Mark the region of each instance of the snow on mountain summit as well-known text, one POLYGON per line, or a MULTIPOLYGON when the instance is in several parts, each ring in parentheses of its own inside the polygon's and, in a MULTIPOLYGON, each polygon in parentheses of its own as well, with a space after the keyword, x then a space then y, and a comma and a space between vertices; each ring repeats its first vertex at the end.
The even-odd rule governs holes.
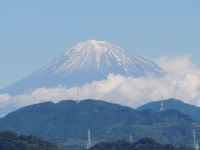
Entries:
POLYGON ((130 62, 130 59, 124 55, 125 51, 119 47, 112 44, 108 42, 102 41, 88 40, 90 41, 78 43, 76 46, 71 49, 66 51, 63 56, 59 57, 55 62, 59 62, 60 59, 61 63, 62 64, 56 64, 58 65, 56 70, 55 73, 65 72, 70 73, 77 69, 84 69, 88 70, 92 67, 96 67, 97 69, 101 69, 101 71, 104 71, 104 69, 112 66, 113 59, 119 66, 123 66, 122 65, 130 62))
POLYGON ((55 60, 50 64, 49 63, 49 67, 53 67, 57 69, 54 70, 54 74, 65 73, 69 74, 73 74, 74 71, 78 70, 89 71, 92 69, 96 69, 96 71, 103 73, 118 73, 120 72, 116 72, 114 68, 120 68, 122 74, 128 76, 128 75, 132 75, 133 72, 135 72, 135 76, 140 76, 140 74, 145 74, 151 70, 155 73, 155 71, 160 72, 161 74, 162 70, 159 67, 152 62, 140 57, 127 52, 120 47, 109 42, 104 41, 88 40, 89 41, 79 43, 74 47, 68 50, 62 55, 55 60))
POLYGON ((61 85, 69 87, 78 86, 88 83, 90 83, 95 80, 99 81, 107 78, 110 73, 123 75, 124 76, 132 76, 139 77, 144 76, 148 74, 153 74, 159 76, 163 74, 163 70, 157 65, 151 61, 126 51, 120 47, 109 42, 104 41, 88 40, 89 41, 79 43, 70 49, 66 51, 61 55, 47 65, 14 84, 4 89, 0 90, 0 93, 20 94, 30 89, 34 89, 44 87, 55 87, 61 85))

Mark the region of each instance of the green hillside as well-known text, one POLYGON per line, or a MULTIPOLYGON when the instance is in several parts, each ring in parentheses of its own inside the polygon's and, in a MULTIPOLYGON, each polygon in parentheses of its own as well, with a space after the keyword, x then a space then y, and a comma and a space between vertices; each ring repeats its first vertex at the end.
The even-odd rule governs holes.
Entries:
POLYGON ((149 110, 140 111, 127 107, 102 101, 90 100, 85 100, 78 103, 71 100, 67 100, 55 104, 50 102, 43 103, 26 107, 9 114, 4 118, 0 120, 0 129, 3 130, 13 131, 21 134, 30 135, 34 135, 51 142, 55 143, 64 148, 77 149, 86 145, 88 128, 91 130, 91 136, 93 144, 103 141, 114 141, 122 139, 129 139, 129 134, 133 134, 134 141, 147 136, 163 143, 170 143, 178 145, 187 145, 191 143, 192 136, 191 132, 194 127, 200 125, 193 118, 174 110, 172 110, 161 112, 156 112, 149 110))
POLYGON ((0 150, 62 150, 55 145, 40 139, 40 138, 33 136, 23 136, 25 135, 19 136, 15 133, 9 132, 0 132, 0 150))
MULTIPOLYGON (((175 99, 171 98, 172 99, 165 100, 163 101, 165 110, 167 110, 172 109, 177 110, 185 114, 187 114, 191 116, 196 120, 199 122, 200 122, 200 116, 199 118, 200 111, 200 107, 195 106, 190 104, 185 103, 180 100, 175 99)), ((155 102, 151 102, 139 107, 138 110, 139 110, 151 109, 158 112, 159 110, 160 112, 160 101, 153 101, 155 102)))
POLYGON ((181 147, 177 147, 170 144, 161 144, 157 142, 150 138, 144 138, 134 143, 132 143, 122 140, 123 141, 109 142, 102 142, 98 144, 97 144, 89 149, 90 150, 192 150, 192 148, 181 147))

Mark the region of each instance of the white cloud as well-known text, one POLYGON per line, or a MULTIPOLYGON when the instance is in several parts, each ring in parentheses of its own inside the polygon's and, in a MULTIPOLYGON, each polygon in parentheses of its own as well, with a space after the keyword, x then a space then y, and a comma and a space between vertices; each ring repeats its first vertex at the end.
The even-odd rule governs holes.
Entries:
MULTIPOLYGON (((185 55, 187 56, 172 58, 164 56, 154 61, 165 70, 166 74, 165 76, 158 78, 153 76, 149 76, 137 78, 133 77, 126 77, 119 75, 110 74, 106 80, 98 81, 94 81, 91 83, 86 84, 78 88, 80 99, 100 99, 115 103, 117 103, 135 108, 150 101, 155 100, 159 100, 162 98, 166 99, 169 98, 175 98, 180 99, 188 103, 200 106, 200 68, 194 65, 190 60, 190 55, 185 55)), ((69 99, 76 99, 77 87, 67 88, 61 86, 53 88, 43 88, 37 89, 30 94, 19 95, 12 97, 8 95, 0 95, 0 99, 4 99, 7 105, 14 104, 17 108, 28 105, 48 101, 59 102, 60 100, 69 99)))

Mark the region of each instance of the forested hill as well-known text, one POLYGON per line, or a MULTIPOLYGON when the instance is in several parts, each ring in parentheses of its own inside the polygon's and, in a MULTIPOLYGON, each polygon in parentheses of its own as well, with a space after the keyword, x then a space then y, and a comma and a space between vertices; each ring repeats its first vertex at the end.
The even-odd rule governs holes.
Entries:
POLYGON ((110 142, 104 142, 97 144, 89 149, 90 150, 192 150, 192 148, 181 147, 177 147, 173 145, 169 144, 161 144, 157 142, 152 139, 148 138, 144 138, 142 139, 141 139, 135 143, 131 143, 123 140, 122 141, 110 142))
MULTIPOLYGON (((187 114, 191 116, 196 120, 199 122, 200 122, 200 116, 199 118, 200 111, 200 107, 195 106, 190 104, 184 103, 183 101, 171 98, 172 99, 168 99, 163 101, 164 105, 164 109, 166 110, 170 110, 171 109, 179 111, 185 114, 187 114)), ((150 109, 155 111, 158 112, 160 111, 160 107, 161 103, 160 101, 154 101, 143 105, 138 108, 138 110, 145 110, 150 109)))
POLYGON ((59 148, 55 145, 41 139, 37 137, 33 136, 26 136, 22 135, 20 136, 15 133, 11 132, 9 132, 3 131, 5 132, 0 132, 0 150, 61 150, 63 149, 59 148))
POLYGON ((130 134, 134 135, 134 141, 142 138, 148 136, 162 143, 171 143, 177 145, 184 145, 190 143, 193 137, 191 132, 194 127, 198 131, 200 131, 200 124, 191 117, 178 111, 172 110, 167 110, 163 112, 157 112, 150 110, 137 110, 127 107, 102 101, 92 100, 83 100, 78 103, 75 101, 67 100, 57 103, 47 102, 25 107, 9 114, 0 120, 0 130, 15 132, 19 134, 29 135, 33 135, 58 145, 61 147, 72 150, 72 147, 85 147, 87 140, 88 130, 91 129, 91 138, 94 144, 103 141, 115 141, 123 139, 128 139, 129 135, 130 134))

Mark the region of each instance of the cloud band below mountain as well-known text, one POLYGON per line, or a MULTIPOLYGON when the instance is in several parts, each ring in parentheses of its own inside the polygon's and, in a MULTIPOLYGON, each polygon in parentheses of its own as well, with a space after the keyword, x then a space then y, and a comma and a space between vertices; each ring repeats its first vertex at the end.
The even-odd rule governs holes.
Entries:
POLYGON ((199 106, 200 106, 200 68, 196 67, 190 60, 190 56, 187 55, 182 57, 177 57, 172 59, 168 57, 162 57, 155 60, 158 65, 165 70, 166 74, 165 76, 159 78, 154 76, 148 75, 147 76, 138 78, 134 77, 126 77, 119 75, 109 74, 106 80, 98 81, 94 81, 91 83, 86 84, 80 87, 67 88, 63 86, 59 86, 54 88, 39 88, 28 94, 13 96, 7 95, 9 94, 0 95, 1 102, 5 103, 7 106, 12 105, 16 108, 47 101, 57 102, 61 100, 70 99, 76 99, 77 95, 77 92, 79 92, 79 99, 101 99, 106 101, 120 104, 136 108, 141 105, 151 101, 156 100, 171 98, 175 98, 183 100, 185 102, 199 106))

